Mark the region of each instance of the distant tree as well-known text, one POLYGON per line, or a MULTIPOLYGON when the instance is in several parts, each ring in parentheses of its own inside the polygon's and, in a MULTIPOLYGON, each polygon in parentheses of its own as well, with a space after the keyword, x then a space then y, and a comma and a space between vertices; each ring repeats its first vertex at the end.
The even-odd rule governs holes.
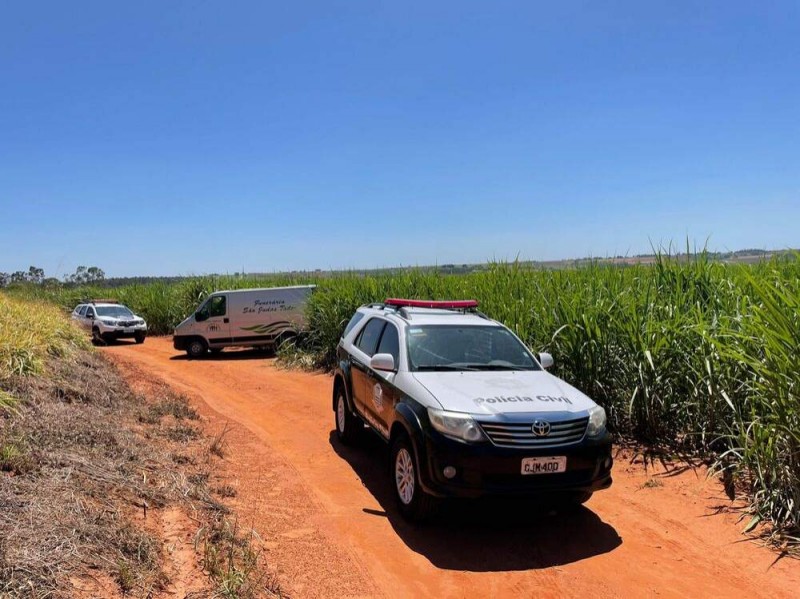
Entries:
POLYGON ((32 283, 39 284, 44 280, 44 270, 41 268, 33 266, 30 266, 28 272, 27 280, 32 283))
POLYGON ((102 282, 105 278, 105 274, 103 270, 95 266, 90 267, 78 266, 75 273, 65 277, 65 282, 78 285, 83 284, 102 282))
POLYGON ((105 274, 103 270, 96 266, 92 266, 87 269, 87 282, 91 283, 100 282, 105 279, 105 274))
POLYGON ((10 277, 10 283, 13 284, 23 283, 27 281, 28 277, 28 273, 24 271, 17 271, 12 273, 10 277))
POLYGON ((4 272, 0 272, 0 288, 6 287, 9 283, 10 279, 10 275, 9 274, 4 272))

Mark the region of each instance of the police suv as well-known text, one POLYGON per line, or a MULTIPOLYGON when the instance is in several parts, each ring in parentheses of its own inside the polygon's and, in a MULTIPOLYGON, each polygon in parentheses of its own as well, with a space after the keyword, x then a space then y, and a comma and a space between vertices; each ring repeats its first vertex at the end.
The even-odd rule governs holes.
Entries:
POLYGON ((440 498, 490 495, 554 495, 574 505, 587 501, 594 492, 611 486, 611 438, 606 429, 606 412, 583 393, 544 370, 554 363, 546 352, 535 357, 508 328, 478 312, 476 300, 444 302, 388 299, 384 302, 360 307, 346 326, 339 345, 333 388, 333 408, 338 439, 345 444, 353 444, 367 427, 389 444, 395 493, 401 514, 412 521, 429 517, 440 498))

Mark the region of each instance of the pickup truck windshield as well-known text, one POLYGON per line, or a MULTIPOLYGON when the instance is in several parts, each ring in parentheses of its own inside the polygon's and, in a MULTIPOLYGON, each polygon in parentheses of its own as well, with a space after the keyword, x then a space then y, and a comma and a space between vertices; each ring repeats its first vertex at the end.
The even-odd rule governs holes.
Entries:
POLYGON ((504 328, 498 326, 412 325, 407 330, 407 342, 410 371, 497 370, 541 370, 527 349, 517 338, 504 328))
POLYGON ((133 313, 125 306, 97 306, 96 311, 98 316, 121 318, 133 317, 133 313))

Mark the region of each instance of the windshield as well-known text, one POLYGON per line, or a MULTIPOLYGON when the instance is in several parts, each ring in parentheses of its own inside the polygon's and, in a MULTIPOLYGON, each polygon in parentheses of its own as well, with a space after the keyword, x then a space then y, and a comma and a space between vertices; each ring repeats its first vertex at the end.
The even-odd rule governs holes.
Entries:
POLYGON ((537 370, 540 369, 528 350, 516 337, 503 327, 492 326, 426 325, 409 327, 407 337, 409 367, 412 371, 435 370, 537 370))
POLYGON ((97 306, 96 311, 98 316, 124 318, 133 317, 133 313, 125 306, 116 305, 114 306, 97 306))

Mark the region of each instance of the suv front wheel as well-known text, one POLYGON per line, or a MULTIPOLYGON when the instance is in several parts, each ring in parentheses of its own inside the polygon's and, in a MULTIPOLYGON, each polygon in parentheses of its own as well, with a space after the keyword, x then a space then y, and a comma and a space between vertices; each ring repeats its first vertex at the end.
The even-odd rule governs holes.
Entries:
POLYGON ((391 457, 391 466, 394 490, 400 512, 407 519, 414 522, 421 522, 426 520, 434 513, 438 503, 435 497, 425 492, 420 485, 416 458, 413 445, 406 435, 397 438, 392 446, 391 457))

